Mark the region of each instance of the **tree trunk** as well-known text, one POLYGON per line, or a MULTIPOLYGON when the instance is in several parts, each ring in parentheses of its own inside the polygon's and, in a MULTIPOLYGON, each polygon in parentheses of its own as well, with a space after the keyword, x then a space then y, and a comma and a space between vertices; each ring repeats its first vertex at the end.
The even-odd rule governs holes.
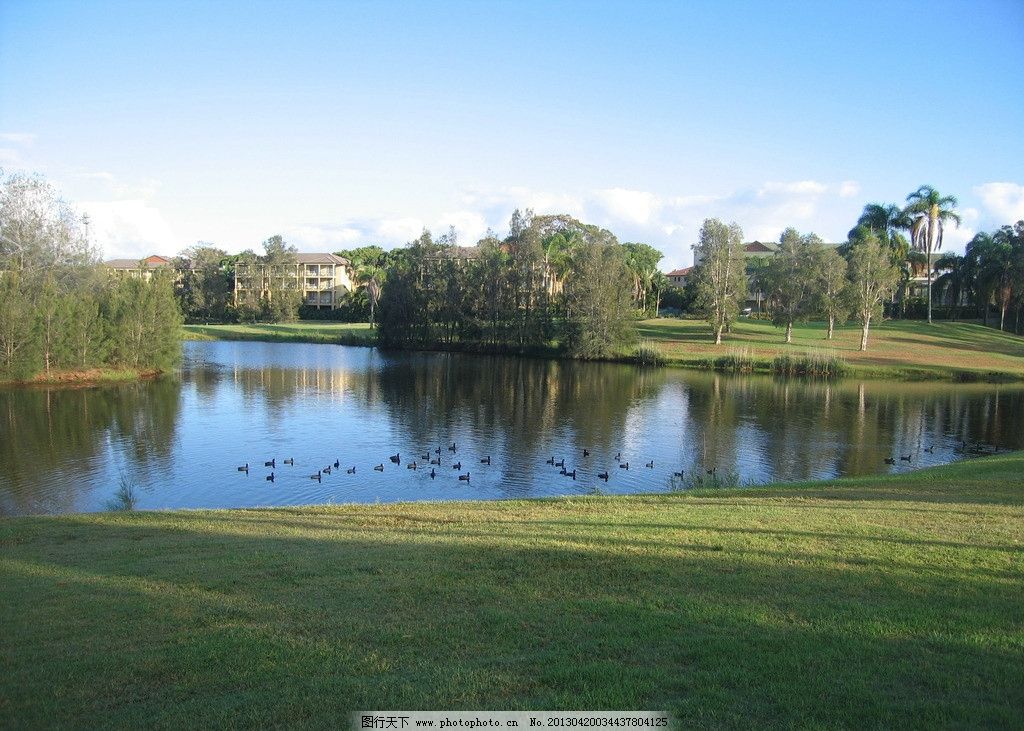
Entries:
POLYGON ((870 316, 863 323, 861 340, 860 347, 860 351, 867 351, 867 346, 870 323, 870 316))
POLYGON ((835 316, 829 315, 828 320, 828 329, 826 339, 829 340, 833 339, 835 316))
POLYGON ((932 322, 932 285, 931 248, 931 243, 930 240, 927 255, 927 265, 928 269, 927 274, 928 297, 927 308, 927 320, 930 325, 932 322))
POLYGON ((1005 299, 1001 306, 1000 311, 1000 321, 999 330, 1002 331, 1004 330, 1004 326, 1006 309, 1005 299))
POLYGON ((723 325, 719 324, 716 329, 716 335, 715 344, 719 346, 722 342, 722 335, 723 325))
POLYGON ((792 343, 792 339, 793 325, 792 321, 788 321, 787 325, 785 342, 788 344, 792 343))

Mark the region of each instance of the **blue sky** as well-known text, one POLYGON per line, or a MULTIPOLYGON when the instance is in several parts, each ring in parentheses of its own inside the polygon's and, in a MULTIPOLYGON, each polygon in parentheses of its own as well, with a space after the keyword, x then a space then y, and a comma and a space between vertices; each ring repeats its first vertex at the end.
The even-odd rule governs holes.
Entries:
POLYGON ((700 222, 709 215, 739 222, 749 238, 775 239, 787 225, 834 240, 843 238, 866 202, 898 202, 923 182, 960 198, 965 225, 946 240, 957 249, 975 232, 1024 218, 1024 6, 1019 0, 960 2, 694 2, 690 3, 336 2, 39 2, 0 0, 0 167, 41 172, 94 220, 93 232, 108 257, 171 253, 202 239, 236 252, 279 232, 303 250, 330 250, 368 243, 399 246, 426 226, 436 231, 455 224, 463 243, 473 243, 489 226, 502 233, 513 208, 531 206, 538 212, 568 212, 611 229, 622 240, 647 241, 666 253, 665 268, 686 265, 700 222))

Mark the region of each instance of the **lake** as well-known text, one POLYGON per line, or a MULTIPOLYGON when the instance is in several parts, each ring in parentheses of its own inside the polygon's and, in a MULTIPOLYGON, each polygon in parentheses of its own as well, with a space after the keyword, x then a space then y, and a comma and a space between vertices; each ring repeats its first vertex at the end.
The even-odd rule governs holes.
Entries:
POLYGON ((327 345, 244 342, 185 342, 182 373, 151 382, 89 388, 0 390, 0 515, 107 510, 121 485, 131 485, 139 509, 218 508, 341 502, 519 498, 543 496, 671 491, 711 477, 749 484, 895 472, 946 463, 989 451, 1024 448, 1024 390, 1021 386, 843 380, 832 383, 593 363, 435 353, 383 352, 375 349, 327 345), (553 458, 577 473, 574 480, 546 462, 553 458), (433 479, 423 457, 441 458, 433 479), (333 470, 316 481, 309 476, 329 464, 333 470))

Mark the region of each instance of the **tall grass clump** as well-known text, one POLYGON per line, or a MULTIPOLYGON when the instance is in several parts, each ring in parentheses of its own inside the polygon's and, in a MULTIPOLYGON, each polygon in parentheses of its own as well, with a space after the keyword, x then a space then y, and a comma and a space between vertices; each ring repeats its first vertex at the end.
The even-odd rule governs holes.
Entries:
POLYGON ((656 344, 650 340, 643 340, 636 348, 633 355, 633 359, 637 364, 645 366, 663 366, 666 361, 665 357, 656 344))
POLYGON ((812 352, 798 355, 786 353, 776 356, 771 363, 772 372, 779 375, 794 376, 805 376, 829 378, 841 377, 849 373, 849 367, 845 360, 834 353, 812 352))
POLYGON ((750 350, 746 348, 741 349, 735 349, 724 355, 711 360, 713 370, 720 371, 738 373, 749 373, 755 371, 755 360, 750 350))

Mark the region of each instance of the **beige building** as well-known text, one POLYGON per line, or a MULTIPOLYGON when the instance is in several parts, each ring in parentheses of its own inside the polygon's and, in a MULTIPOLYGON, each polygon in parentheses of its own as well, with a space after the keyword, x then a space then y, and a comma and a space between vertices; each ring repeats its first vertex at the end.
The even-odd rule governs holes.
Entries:
POLYGON ((350 261, 331 253, 299 253, 294 255, 296 263, 290 266, 273 268, 258 264, 252 265, 236 264, 234 276, 234 304, 247 300, 255 300, 267 296, 272 287, 297 286, 302 293, 302 304, 320 309, 336 309, 346 293, 354 290, 353 271, 350 261))
POLYGON ((152 278, 154 271, 162 270, 177 271, 171 258, 158 255, 152 255, 143 259, 115 259, 104 262, 103 265, 116 275, 140 278, 148 281, 152 278))

